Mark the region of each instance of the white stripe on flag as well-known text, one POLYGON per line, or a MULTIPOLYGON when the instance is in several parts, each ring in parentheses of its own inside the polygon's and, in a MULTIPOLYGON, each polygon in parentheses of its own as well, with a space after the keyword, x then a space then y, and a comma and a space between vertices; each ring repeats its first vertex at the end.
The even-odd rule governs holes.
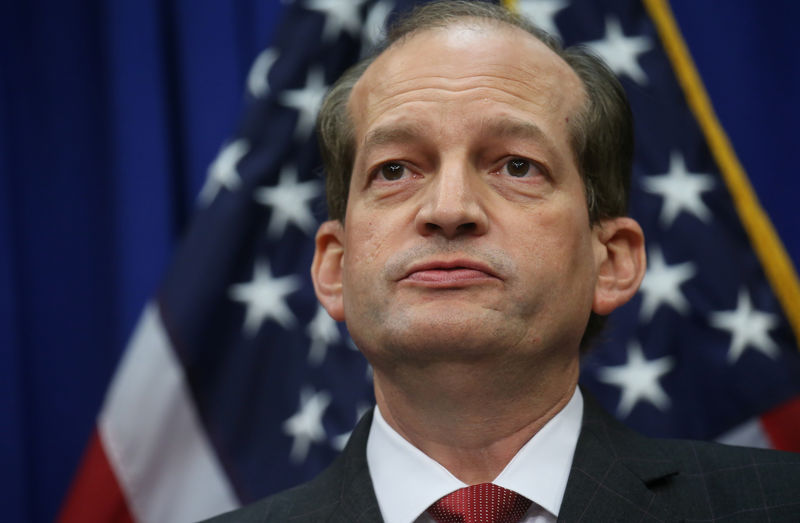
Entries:
POLYGON ((730 445, 760 448, 772 448, 770 441, 761 423, 760 418, 754 418, 730 430, 719 437, 715 441, 730 445))
POLYGON ((138 521, 180 523, 194 521, 236 508, 239 504, 200 423, 186 383, 182 368, 174 353, 160 319, 157 306, 150 304, 145 309, 110 386, 99 420, 99 431, 109 459, 133 514, 138 521))

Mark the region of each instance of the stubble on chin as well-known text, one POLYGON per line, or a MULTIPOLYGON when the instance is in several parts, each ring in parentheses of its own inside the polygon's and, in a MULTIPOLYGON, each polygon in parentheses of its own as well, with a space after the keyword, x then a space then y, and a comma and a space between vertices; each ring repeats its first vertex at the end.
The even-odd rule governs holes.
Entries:
POLYGON ((351 335, 357 346, 373 366, 422 365, 445 361, 469 361, 489 357, 502 350, 501 344, 517 345, 527 333, 524 325, 512 320, 525 312, 517 309, 527 306, 511 293, 517 276, 516 264, 511 256, 503 250, 454 241, 433 242, 399 251, 390 256, 382 269, 377 283, 371 283, 357 275, 350 283, 359 290, 354 295, 360 298, 351 303, 346 314, 351 335), (422 260, 440 259, 448 257, 463 258, 479 262, 491 268, 499 278, 500 288, 434 291, 404 287, 401 282, 411 266, 422 260))
POLYGON ((380 322, 381 330, 371 336, 354 337, 356 344, 375 368, 404 366, 421 367, 441 363, 471 363, 496 358, 509 351, 514 351, 529 334, 506 321, 503 312, 493 309, 485 309, 486 317, 481 317, 473 311, 465 312, 450 304, 436 311, 429 309, 422 311, 405 310, 397 312, 388 317, 375 314, 373 319, 380 322))

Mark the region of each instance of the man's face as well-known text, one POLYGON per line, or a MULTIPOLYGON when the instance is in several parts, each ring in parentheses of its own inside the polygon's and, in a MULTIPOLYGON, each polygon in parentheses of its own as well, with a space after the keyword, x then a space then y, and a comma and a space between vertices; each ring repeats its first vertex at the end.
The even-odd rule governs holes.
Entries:
POLYGON ((516 28, 475 23, 424 31, 391 48, 373 63, 353 90, 349 105, 355 126, 356 154, 344 227, 336 233, 341 245, 341 302, 327 306, 335 319, 345 319, 353 339, 372 363, 484 358, 500 352, 520 354, 554 351, 576 354, 592 305, 601 245, 589 221, 584 189, 569 142, 569 121, 584 103, 582 83, 566 63, 530 35, 516 28))

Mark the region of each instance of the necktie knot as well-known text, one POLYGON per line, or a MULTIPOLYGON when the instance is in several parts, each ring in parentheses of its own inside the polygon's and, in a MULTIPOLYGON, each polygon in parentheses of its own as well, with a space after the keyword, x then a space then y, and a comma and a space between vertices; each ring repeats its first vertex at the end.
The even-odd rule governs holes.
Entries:
POLYGON ((482 483, 457 490, 436 501, 427 511, 437 523, 517 523, 524 516, 531 504, 531 500, 512 491, 490 483, 482 483))

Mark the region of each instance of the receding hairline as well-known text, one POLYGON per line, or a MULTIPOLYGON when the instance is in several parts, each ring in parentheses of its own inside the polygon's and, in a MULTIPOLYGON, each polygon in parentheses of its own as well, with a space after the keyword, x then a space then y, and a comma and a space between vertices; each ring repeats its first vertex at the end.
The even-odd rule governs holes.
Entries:
POLYGON ((505 20, 478 16, 460 16, 458 17, 446 18, 434 23, 415 29, 403 34, 395 40, 392 40, 376 54, 372 57, 367 66, 353 85, 348 102, 352 99, 352 94, 376 63, 381 62, 391 52, 404 45, 412 39, 425 33, 448 30, 461 26, 478 31, 482 31, 488 27, 492 27, 519 33, 520 35, 528 38, 547 51, 559 61, 573 76, 578 82, 585 94, 585 87, 583 82, 572 66, 557 52, 535 34, 531 32, 524 27, 505 20))

